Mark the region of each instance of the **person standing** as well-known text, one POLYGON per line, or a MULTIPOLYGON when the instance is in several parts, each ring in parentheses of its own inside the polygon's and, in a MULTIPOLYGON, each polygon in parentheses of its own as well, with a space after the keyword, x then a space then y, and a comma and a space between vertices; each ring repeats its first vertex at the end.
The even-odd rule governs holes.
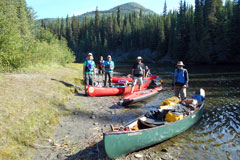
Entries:
POLYGON ((147 66, 145 66, 145 77, 149 77, 151 73, 149 67, 147 66))
POLYGON ((112 86, 112 82, 113 72, 115 66, 113 61, 112 60, 111 56, 109 54, 107 57, 107 61, 104 61, 103 65, 105 72, 105 76, 104 87, 106 87, 107 81, 109 81, 109 85, 110 87, 112 86))
POLYGON ((179 97, 182 101, 183 100, 185 99, 187 95, 186 94, 186 88, 188 87, 189 77, 187 69, 182 68, 185 66, 182 61, 178 61, 176 67, 177 65, 177 67, 174 72, 173 83, 174 84, 172 84, 174 88, 175 96, 179 97))
POLYGON ((83 66, 83 75, 85 87, 85 93, 88 93, 86 92, 87 86, 92 86, 93 84, 93 78, 94 78, 93 76, 95 72, 95 68, 96 66, 94 60, 93 62, 93 57, 92 53, 88 53, 87 59, 84 61, 83 66))
POLYGON ((134 64, 132 69, 133 81, 133 85, 131 91, 131 93, 133 93, 135 85, 136 85, 138 81, 139 83, 139 90, 141 90, 141 85, 143 84, 143 80, 145 77, 145 66, 142 62, 142 57, 138 56, 137 59, 137 63, 134 64))
POLYGON ((103 62, 104 64, 103 56, 100 56, 100 59, 98 63, 98 73, 99 75, 103 75, 103 62))

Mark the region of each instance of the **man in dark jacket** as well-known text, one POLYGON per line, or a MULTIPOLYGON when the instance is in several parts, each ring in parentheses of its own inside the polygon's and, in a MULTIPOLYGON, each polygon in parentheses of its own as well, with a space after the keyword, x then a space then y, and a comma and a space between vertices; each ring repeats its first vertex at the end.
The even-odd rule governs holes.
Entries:
POLYGON ((176 65, 177 67, 174 72, 173 84, 175 93, 175 96, 179 97, 182 101, 183 100, 186 98, 186 89, 188 86, 188 84, 189 78, 187 69, 184 69, 183 67, 184 65, 182 61, 178 61, 177 65, 176 65))
POLYGON ((133 85, 131 91, 131 93, 133 93, 135 85, 136 85, 138 81, 139 83, 139 90, 141 90, 141 85, 143 84, 143 80, 145 77, 145 66, 142 62, 142 57, 138 56, 140 57, 137 57, 137 63, 134 64, 132 69, 133 81, 133 85))

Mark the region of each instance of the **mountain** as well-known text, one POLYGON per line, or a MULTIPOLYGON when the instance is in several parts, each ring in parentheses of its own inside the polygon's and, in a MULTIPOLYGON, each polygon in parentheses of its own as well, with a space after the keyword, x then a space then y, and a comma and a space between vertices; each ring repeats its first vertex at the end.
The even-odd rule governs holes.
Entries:
MULTIPOLYGON (((109 15, 107 14, 112 14, 112 12, 116 14, 117 14, 118 7, 120 7, 120 8, 122 15, 125 15, 133 12, 134 11, 138 13, 140 12, 140 9, 142 9, 142 13, 146 15, 151 14, 156 14, 156 13, 149 9, 147 9, 141 5, 137 3, 133 2, 129 2, 131 3, 126 3, 115 7, 109 10, 101 11, 99 11, 100 15, 102 14, 109 15)), ((95 11, 90 11, 92 12, 88 12, 81 15, 79 17, 89 16, 93 16, 95 15, 95 11)))
MULTIPOLYGON (((141 5, 137 3, 133 2, 129 2, 131 3, 126 3, 115 7, 111 9, 103 11, 99 11, 99 13, 100 15, 105 14, 103 15, 108 15, 112 14, 112 12, 116 14, 117 14, 118 7, 120 7, 121 13, 123 17, 125 15, 131 13, 135 11, 137 13, 141 12, 140 11, 140 9, 142 9, 142 13, 145 15, 153 14, 157 14, 156 13, 149 9, 147 9, 141 5)), ((76 17, 80 18, 82 20, 85 16, 90 17, 94 17, 95 15, 95 11, 90 11, 92 12, 88 12, 81 15, 77 15, 76 17)), ((46 19, 41 19, 39 20, 44 20, 46 22, 53 22, 57 20, 57 18, 44 18, 46 19)))

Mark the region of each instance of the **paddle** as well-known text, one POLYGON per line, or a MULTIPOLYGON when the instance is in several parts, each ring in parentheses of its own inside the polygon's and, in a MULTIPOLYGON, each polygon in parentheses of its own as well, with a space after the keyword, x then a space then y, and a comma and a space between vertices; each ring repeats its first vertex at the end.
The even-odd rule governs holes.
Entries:
POLYGON ((178 86, 180 87, 173 87, 160 90, 157 92, 167 91, 177 89, 188 88, 186 87, 182 87, 178 86))

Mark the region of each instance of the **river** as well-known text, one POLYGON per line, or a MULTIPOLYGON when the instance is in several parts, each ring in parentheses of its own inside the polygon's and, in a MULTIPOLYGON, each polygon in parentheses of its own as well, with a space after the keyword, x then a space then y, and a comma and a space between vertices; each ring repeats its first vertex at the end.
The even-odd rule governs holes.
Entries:
MULTIPOLYGON (((188 96, 191 96, 196 89, 203 88, 206 93, 206 101, 204 114, 200 120, 196 124, 186 131, 177 136, 170 139, 164 142, 147 149, 147 152, 161 152, 163 147, 176 153, 175 156, 179 159, 231 159, 235 160, 240 159, 240 83, 240 65, 188 65, 184 68, 188 69, 189 75, 189 87, 187 91, 188 96)), ((138 115, 152 108, 160 105, 162 100, 173 96, 173 91, 165 91, 150 99, 123 109, 126 116, 123 117, 123 121, 125 122, 138 115)), ((172 75, 175 65, 164 65, 148 64, 153 74, 156 74, 164 80, 164 87, 169 88, 171 85, 172 79, 172 75)), ((115 70, 127 74, 131 73, 132 65, 117 64, 115 70)))

